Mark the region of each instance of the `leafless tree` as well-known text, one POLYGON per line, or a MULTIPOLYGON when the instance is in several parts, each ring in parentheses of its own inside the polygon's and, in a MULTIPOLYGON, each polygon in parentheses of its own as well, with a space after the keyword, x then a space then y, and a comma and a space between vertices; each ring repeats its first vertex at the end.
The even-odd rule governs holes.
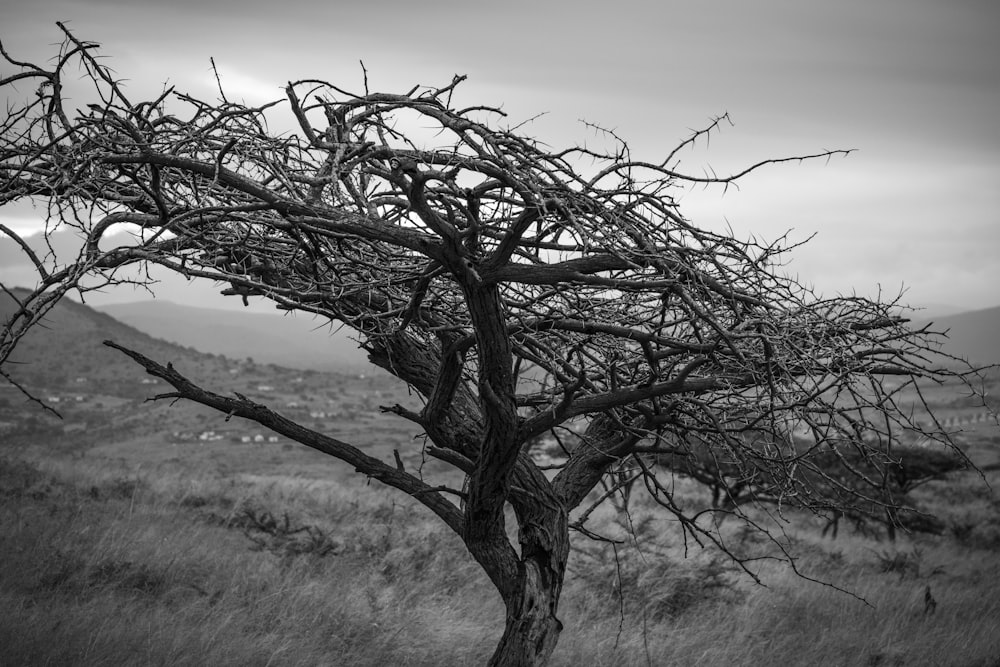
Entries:
POLYGON ((678 155, 717 128, 720 118, 656 162, 636 160, 625 142, 607 131, 599 137, 609 150, 582 147, 554 150, 508 126, 499 109, 452 104, 461 76, 441 88, 387 94, 346 91, 314 78, 289 83, 281 100, 253 108, 225 98, 207 102, 168 87, 157 99, 134 102, 89 44, 64 31, 67 38, 53 63, 41 67, 2 53, 15 72, 0 82, 11 103, 3 119, 0 146, 0 205, 28 198, 47 205, 47 234, 71 227, 84 239, 79 256, 57 263, 5 228, 37 268, 38 284, 0 331, 0 363, 62 297, 137 279, 123 267, 162 267, 192 279, 225 282, 227 295, 268 298, 280 309, 310 313, 344 324, 358 334, 371 361, 411 386, 423 398, 423 409, 383 408, 426 434, 425 452, 465 474, 463 489, 432 486, 400 463, 377 460, 356 446, 302 426, 259 403, 206 390, 171 367, 109 342, 173 389, 157 399, 186 399, 251 420, 345 462, 362 474, 414 497, 458 534, 507 606, 505 627, 491 665, 543 665, 553 651, 562 626, 557 613, 573 528, 586 533, 592 505, 609 499, 631 475, 693 538, 721 544, 712 528, 674 501, 666 470, 646 458, 691 446, 734 467, 743 480, 767 476, 766 493, 786 505, 825 512, 842 492, 891 507, 885 481, 895 464, 890 450, 870 444, 905 428, 922 429, 930 439, 949 445, 943 429, 922 427, 897 405, 901 390, 919 378, 963 378, 965 372, 934 367, 926 353, 935 346, 929 331, 908 329, 895 306, 859 297, 819 298, 779 269, 786 242, 746 241, 696 227, 681 215, 672 196, 687 185, 729 187, 748 172, 780 162, 834 157, 844 150, 765 161, 730 176, 691 176, 681 171, 678 155), (578 443, 554 472, 541 470, 528 454, 527 442, 570 430, 578 443), (107 248, 108 231, 124 223, 136 232, 135 244, 107 248), (270 132, 268 119, 283 109, 295 118, 296 132, 270 132), (91 103, 72 110, 63 88, 81 85, 80 71, 91 103), (811 448, 781 447, 793 427, 815 434, 811 448), (504 510, 508 503, 517 521, 517 542, 508 539, 504 510), (740 437, 748 429, 775 436, 768 442, 740 437))

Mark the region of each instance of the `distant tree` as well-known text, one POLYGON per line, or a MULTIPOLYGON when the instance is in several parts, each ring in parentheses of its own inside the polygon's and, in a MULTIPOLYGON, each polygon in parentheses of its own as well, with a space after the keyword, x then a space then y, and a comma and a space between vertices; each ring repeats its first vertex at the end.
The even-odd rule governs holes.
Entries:
MULTIPOLYGON (((889 538, 895 540, 897 527, 919 532, 941 533, 943 525, 933 517, 922 512, 907 496, 911 491, 929 482, 944 479, 948 474, 965 468, 967 461, 958 450, 933 443, 905 443, 905 434, 895 434, 891 440, 874 434, 861 448, 850 442, 814 433, 780 434, 780 442, 775 442, 775 433, 746 425, 743 431, 733 428, 733 437, 740 439, 741 446, 762 453, 769 448, 807 455, 815 468, 805 472, 810 490, 828 505, 823 533, 836 538, 840 520, 846 518, 868 533, 870 526, 883 527, 889 538), (872 465, 873 456, 876 461, 891 460, 884 468, 872 465)), ((722 454, 696 436, 690 435, 669 447, 654 443, 647 458, 651 463, 698 482, 711 491, 711 505, 723 515, 744 504, 753 505, 768 504, 778 506, 787 501, 767 466, 748 470, 741 458, 722 454)), ((639 478, 634 475, 624 491, 626 500, 639 478)))
MULTIPOLYGON (((428 437, 414 446, 465 474, 462 489, 429 485, 401 462, 377 460, 356 446, 303 426, 248 398, 215 393, 138 352, 107 342, 173 388, 158 399, 187 399, 248 420, 344 461, 363 475, 410 495, 455 531, 496 588, 507 608, 504 630, 491 665, 537 665, 548 661, 562 628, 557 612, 573 530, 596 537, 586 524, 590 505, 611 501, 633 479, 690 535, 726 549, 713 523, 675 502, 669 477, 677 472, 648 458, 692 447, 744 480, 767 479, 753 494, 792 507, 826 513, 859 496, 885 511, 898 504, 887 481, 898 466, 890 444, 902 429, 915 429, 946 447, 952 444, 942 428, 921 426, 897 401, 916 378, 964 379, 968 371, 934 367, 927 354, 935 345, 931 333, 906 327, 896 304, 853 297, 820 298, 777 268, 787 242, 745 241, 697 227, 681 216, 672 194, 689 184, 728 186, 764 165, 844 154, 842 150, 761 162, 730 176, 689 176, 679 170, 679 152, 714 132, 723 116, 654 163, 635 159, 627 143, 596 127, 597 141, 611 147, 554 150, 502 124, 503 112, 484 106, 457 107, 451 100, 463 76, 440 88, 415 88, 403 94, 351 92, 312 78, 287 84, 284 99, 252 108, 226 98, 208 102, 169 88, 154 100, 134 101, 87 44, 67 32, 63 47, 49 67, 22 62, 3 52, 14 72, 0 83, 9 100, 0 142, 0 204, 27 199, 47 205, 47 235, 71 227, 84 241, 77 257, 39 256, 26 240, 0 225, 36 267, 39 282, 0 330, 0 364, 63 296, 139 280, 124 267, 161 267, 192 279, 224 282, 229 296, 267 298, 281 309, 316 314, 353 328, 372 362, 407 383, 424 399, 420 411, 389 405, 383 410, 411 422, 428 437), (557 439, 571 430, 576 444, 555 472, 542 471, 530 458, 527 445, 546 433, 557 439), (135 233, 135 244, 110 248, 107 233, 125 223, 135 233), (285 108, 299 130, 271 133, 269 119, 285 108), (810 448, 784 447, 792 428, 812 434, 810 448), (516 543, 509 540, 504 509, 509 505, 518 526, 516 543), (74 110, 63 91, 72 84, 74 110)), ((768 528, 743 512, 744 502, 730 510, 761 531, 768 528)), ((16 367, 0 367, 9 382, 16 367)))

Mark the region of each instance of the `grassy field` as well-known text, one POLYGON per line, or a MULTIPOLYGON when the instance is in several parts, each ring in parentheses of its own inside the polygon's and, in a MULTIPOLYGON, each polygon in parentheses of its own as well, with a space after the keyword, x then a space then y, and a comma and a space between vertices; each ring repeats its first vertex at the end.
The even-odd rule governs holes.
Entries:
MULTIPOLYGON (((407 498, 368 486, 341 466, 299 448, 274 444, 251 451, 233 444, 174 446, 142 438, 122 444, 5 447, 0 453, 0 665, 475 665, 485 663, 502 631, 502 604, 454 536, 407 498)), ((923 499, 950 527, 943 536, 905 536, 892 544, 842 530, 838 541, 821 538, 815 524, 796 516, 785 527, 801 571, 857 595, 807 581, 779 562, 763 561, 755 567, 763 587, 710 552, 684 550, 675 527, 640 504, 632 514, 639 544, 617 550, 580 540, 572 560, 561 612, 566 627, 554 658, 555 665, 1000 665, 1000 504, 981 478, 964 472, 923 491, 923 499)), ((983 428, 969 437, 969 453, 980 462, 994 460, 1000 443, 997 432, 983 428)), ((733 524, 726 536, 735 543, 755 540, 733 524)))

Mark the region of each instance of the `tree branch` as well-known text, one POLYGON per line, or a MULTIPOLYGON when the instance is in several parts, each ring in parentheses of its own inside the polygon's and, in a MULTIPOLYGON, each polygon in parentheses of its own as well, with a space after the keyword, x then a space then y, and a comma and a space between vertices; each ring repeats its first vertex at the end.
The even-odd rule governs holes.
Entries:
POLYGON ((164 367, 141 354, 108 340, 104 344, 125 354, 145 369, 149 375, 162 379, 177 391, 156 396, 154 400, 165 398, 183 398, 212 408, 224 414, 246 418, 304 445, 334 457, 354 467, 358 472, 411 495, 433 512, 457 533, 461 535, 463 523, 462 512, 454 505, 441 496, 438 491, 417 478, 366 454, 354 446, 306 428, 272 411, 265 406, 241 397, 227 397, 202 389, 177 372, 170 364, 164 367))

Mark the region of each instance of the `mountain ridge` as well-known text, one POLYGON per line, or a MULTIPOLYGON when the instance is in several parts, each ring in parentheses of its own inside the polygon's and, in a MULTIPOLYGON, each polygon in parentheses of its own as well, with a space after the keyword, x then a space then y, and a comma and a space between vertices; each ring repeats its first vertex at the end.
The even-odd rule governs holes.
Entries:
POLYGON ((101 306, 94 308, 151 335, 207 353, 220 354, 236 359, 251 358, 260 363, 271 363, 290 368, 336 371, 364 369, 370 367, 366 357, 346 331, 337 330, 332 325, 313 318, 257 312, 245 312, 182 304, 166 300, 156 299, 101 306))
POLYGON ((927 326, 934 331, 947 332, 941 349, 946 353, 965 358, 974 363, 985 364, 1000 363, 1000 306, 990 307, 951 315, 926 318, 911 318, 911 325, 915 328, 927 326))
MULTIPOLYGON (((134 396, 136 388, 146 377, 144 371, 125 355, 102 344, 104 340, 110 340, 164 363, 169 362, 183 372, 197 371, 214 361, 213 357, 155 337, 84 304, 65 298, 46 314, 45 318, 20 340, 12 356, 4 365, 4 370, 30 391, 81 386, 112 388, 104 393, 122 396, 134 396)), ((7 321, 17 306, 10 296, 0 293, 0 321, 7 321)), ((19 299, 27 293, 15 288, 12 292, 19 299)))

